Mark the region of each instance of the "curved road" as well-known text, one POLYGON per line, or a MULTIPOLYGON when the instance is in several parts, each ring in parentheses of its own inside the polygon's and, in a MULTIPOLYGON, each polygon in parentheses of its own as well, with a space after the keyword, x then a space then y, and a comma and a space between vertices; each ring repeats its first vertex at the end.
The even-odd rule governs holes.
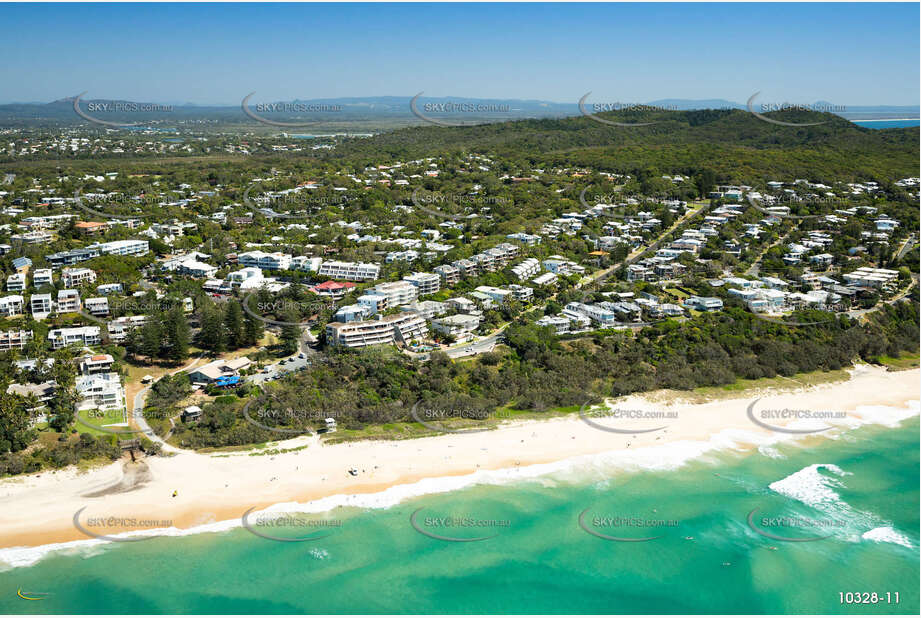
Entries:
MULTIPOLYGON (((132 416, 132 418, 142 432, 153 442, 160 444, 162 450, 169 452, 179 453, 184 452, 195 452, 187 449, 180 449, 169 444, 157 435, 149 425, 143 415, 143 412, 146 396, 152 385, 141 390, 135 395, 132 416)), ((167 374, 171 376, 187 370, 194 366, 203 357, 200 355, 191 361, 191 363, 184 367, 167 374)))

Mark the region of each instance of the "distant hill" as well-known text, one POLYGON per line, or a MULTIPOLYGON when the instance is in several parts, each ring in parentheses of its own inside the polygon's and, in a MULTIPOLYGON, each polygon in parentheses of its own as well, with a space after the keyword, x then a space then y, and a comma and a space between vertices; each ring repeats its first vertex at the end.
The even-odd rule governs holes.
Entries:
MULTIPOLYGON (((466 97, 431 97, 422 95, 417 102, 417 108, 430 118, 467 123, 503 122, 510 120, 549 118, 562 118, 581 115, 577 101, 566 103, 537 100, 472 98, 466 97), (471 108, 454 114, 426 111, 426 107, 437 109, 446 104, 471 108), (474 110, 483 107, 489 108, 488 113, 474 110)), ((340 105, 342 110, 334 113, 313 113, 308 111, 293 113, 264 113, 260 115, 282 122, 302 121, 341 125, 345 123, 379 123, 381 127, 404 126, 423 122, 410 109, 411 95, 366 97, 299 99, 285 102, 273 101, 290 107, 320 105, 340 105)), ((158 126, 193 123, 249 124, 255 122, 243 113, 240 104, 203 105, 185 103, 171 105, 171 110, 133 113, 102 112, 90 114, 106 121, 147 124, 158 126)), ((0 126, 68 126, 88 123, 73 112, 73 97, 67 97, 48 103, 12 103, 0 105, 0 126)), ((920 106, 880 106, 848 106, 837 115, 851 119, 884 118, 918 118, 920 106)), ((746 109, 744 104, 721 99, 661 99, 642 104, 677 111, 746 109)), ((154 103, 89 99, 81 99, 81 109, 87 110, 90 104, 115 103, 150 107, 154 103)), ((253 110, 257 102, 268 103, 254 95, 250 106, 253 110)), ((585 104, 588 111, 594 112, 590 98, 585 104)), ((833 105, 825 102, 815 102, 816 107, 833 105)))
POLYGON ((387 132, 369 139, 352 141, 338 146, 331 157, 367 156, 368 160, 416 158, 446 152, 488 152, 514 160, 531 161, 535 166, 572 165, 630 173, 648 168, 690 174, 706 167, 721 173, 724 180, 753 180, 757 178, 869 179, 916 176, 919 162, 918 127, 878 130, 863 128, 833 114, 794 110, 768 113, 767 118, 792 123, 824 123, 806 127, 778 126, 739 109, 711 110, 610 112, 598 114, 599 118, 624 123, 653 123, 646 126, 609 126, 581 116, 565 118, 524 120, 465 127, 423 126, 387 132))

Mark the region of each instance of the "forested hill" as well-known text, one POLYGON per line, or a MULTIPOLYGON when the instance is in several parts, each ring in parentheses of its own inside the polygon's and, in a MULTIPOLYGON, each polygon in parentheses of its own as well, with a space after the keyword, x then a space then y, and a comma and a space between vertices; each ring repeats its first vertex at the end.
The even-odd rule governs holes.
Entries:
POLYGON ((917 176, 919 163, 919 127, 879 130, 863 128, 833 114, 804 111, 784 111, 765 114, 768 118, 793 123, 824 122, 817 126, 796 127, 776 125, 743 110, 696 110, 690 111, 622 112, 598 114, 601 119, 627 123, 655 123, 647 126, 610 126, 583 116, 561 119, 530 120, 459 127, 423 126, 384 133, 373 138, 353 141, 339 146, 333 157, 367 158, 368 163, 380 163, 382 159, 404 160, 448 152, 477 152, 497 155, 510 161, 540 165, 582 165, 605 170, 628 172, 652 166, 664 171, 689 172, 708 166, 727 178, 747 179, 808 176, 814 180, 889 180, 899 177, 917 176))

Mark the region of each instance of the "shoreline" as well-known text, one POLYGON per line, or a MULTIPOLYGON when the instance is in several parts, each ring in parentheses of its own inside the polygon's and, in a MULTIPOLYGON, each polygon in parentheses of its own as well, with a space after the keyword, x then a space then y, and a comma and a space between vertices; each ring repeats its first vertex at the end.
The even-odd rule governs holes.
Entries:
MULTIPOLYGON (((678 401, 666 405, 653 401, 655 392, 619 398, 610 408, 676 412, 662 430, 645 433, 613 433, 594 428, 575 415, 542 420, 516 421, 489 432, 445 435, 399 441, 376 441, 321 445, 314 436, 282 441, 273 449, 307 444, 307 449, 275 455, 181 453, 171 457, 150 457, 132 467, 122 461, 81 474, 74 469, 0 480, 0 504, 7 506, 0 515, 0 561, 14 567, 33 563, 59 543, 69 546, 96 545, 109 541, 92 540, 74 527, 74 513, 86 506, 80 520, 85 524, 88 517, 119 517, 172 522, 168 535, 177 536, 239 527, 242 514, 249 508, 274 512, 325 512, 337 507, 384 508, 416 496, 451 491, 479 483, 499 483, 530 478, 573 467, 610 464, 640 468, 675 468, 711 450, 747 451, 780 441, 826 439, 820 433, 797 435, 774 432, 755 425, 746 415, 747 406, 757 397, 765 407, 847 411, 847 418, 828 422, 839 429, 874 423, 891 424, 892 419, 857 407, 905 408, 919 398, 919 369, 895 372, 863 365, 850 370, 850 380, 789 391, 751 391, 701 404, 678 401), (358 477, 347 473, 353 467, 359 470, 358 477)), ((627 423, 632 430, 661 426, 662 421, 597 419, 598 424, 627 423)), ((122 533, 130 528, 113 527, 96 533, 110 535, 122 533)), ((772 421, 778 426, 788 426, 784 421, 772 421)), ((919 414, 915 405, 910 416, 919 414)))

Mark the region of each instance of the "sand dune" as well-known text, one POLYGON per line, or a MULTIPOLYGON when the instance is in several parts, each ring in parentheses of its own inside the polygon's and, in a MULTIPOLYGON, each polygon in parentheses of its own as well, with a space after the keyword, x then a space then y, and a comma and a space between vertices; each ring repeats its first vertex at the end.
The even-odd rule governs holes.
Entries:
MULTIPOLYGON (((179 529, 239 518, 247 509, 281 503, 304 502, 337 495, 368 494, 426 479, 462 476, 480 471, 519 468, 580 457, 599 457, 603 453, 631 453, 642 461, 679 461, 667 455, 690 449, 754 447, 783 439, 821 439, 821 435, 866 422, 888 422, 880 410, 857 410, 858 406, 888 406, 904 408, 909 401, 919 400, 919 370, 892 372, 864 365, 853 370, 850 381, 791 392, 745 392, 743 397, 700 404, 674 403, 666 406, 649 397, 631 396, 607 404, 622 413, 620 417, 591 417, 588 424, 577 415, 549 420, 508 423, 494 431, 440 436, 403 441, 323 445, 314 437, 302 437, 280 443, 279 448, 307 445, 306 449, 283 454, 252 456, 245 452, 219 456, 193 453, 147 458, 142 466, 118 462, 82 475, 71 469, 2 480, 0 490, 0 547, 30 547, 88 538, 73 525, 74 512, 86 507, 80 517, 167 521, 179 529), (845 418, 809 419, 769 418, 760 414, 766 409, 844 412, 845 418), (772 431, 751 421, 748 408, 758 396, 756 418, 784 429, 810 430, 830 426, 832 430, 799 434, 772 431), (659 418, 637 418, 639 410, 665 413, 659 418), (350 467, 359 470, 356 477, 349 473, 350 467), (668 444, 668 449, 649 448, 668 444)), ((146 527, 139 525, 110 525, 103 534, 146 527)))

